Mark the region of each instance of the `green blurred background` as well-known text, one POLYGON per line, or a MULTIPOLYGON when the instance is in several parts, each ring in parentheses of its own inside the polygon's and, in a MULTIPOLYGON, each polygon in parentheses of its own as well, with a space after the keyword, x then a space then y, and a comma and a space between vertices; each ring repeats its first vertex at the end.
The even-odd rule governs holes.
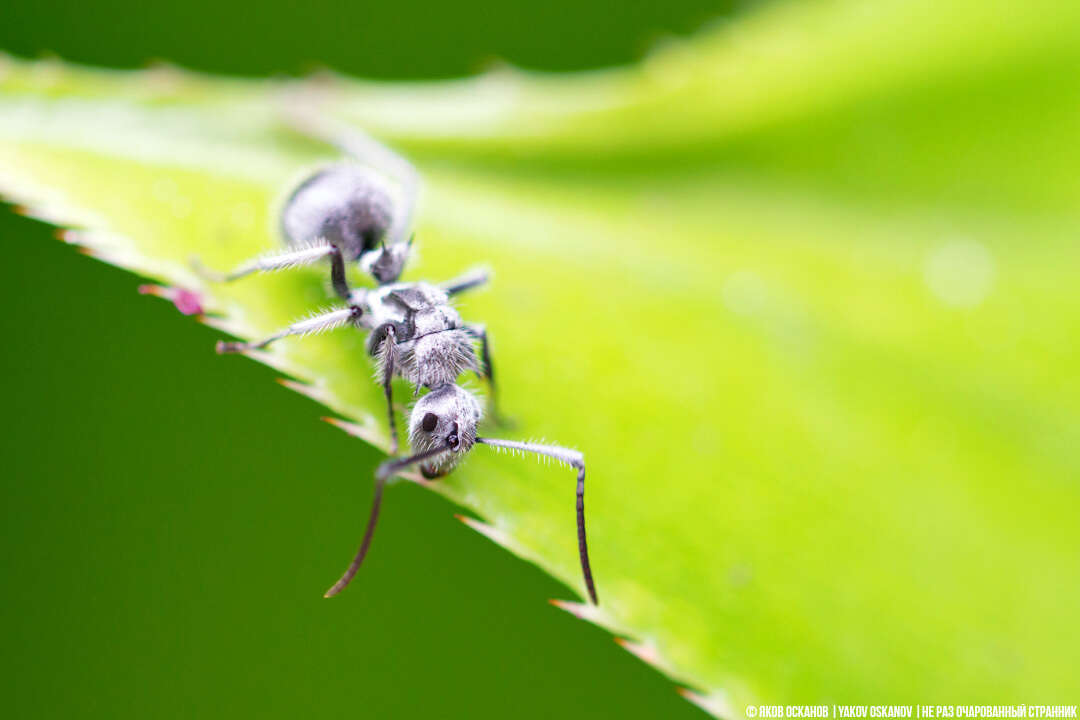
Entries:
MULTIPOLYGON (((0 385, 4 400, 3 452, 0 635, 4 647, 3 706, 11 717, 141 717, 346 715, 360 717, 697 717, 701 713, 675 695, 669 682, 615 646, 608 635, 545 605, 546 597, 571 597, 570 591, 461 526, 444 500, 408 485, 392 491, 362 585, 334 603, 320 598, 354 549, 368 505, 375 451, 316 420, 321 408, 273 383, 275 373, 254 363, 219 358, 211 352, 216 333, 181 318, 167 303, 135 295, 135 277, 84 258, 51 238, 48 226, 0 211, 0 234, 7 252, 0 292, 5 350, 0 385)), ((96 66, 137 67, 157 58, 204 71, 257 75, 305 72, 325 65, 358 76, 397 78, 445 77, 468 74, 499 60, 527 68, 570 70, 631 62, 669 34, 684 34, 739 10, 731 3, 673 2, 421 3, 137 3, 49 0, 4 8, 0 48, 30 58, 45 52, 96 66)))

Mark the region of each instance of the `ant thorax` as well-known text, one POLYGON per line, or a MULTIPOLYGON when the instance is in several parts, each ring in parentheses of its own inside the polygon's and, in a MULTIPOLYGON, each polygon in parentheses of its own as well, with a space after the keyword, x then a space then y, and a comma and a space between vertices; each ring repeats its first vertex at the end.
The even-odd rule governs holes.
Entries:
POLYGON ((369 290, 354 290, 352 301, 361 308, 359 321, 362 326, 374 331, 369 335, 367 350, 374 356, 379 357, 381 347, 387 336, 385 328, 392 326, 397 359, 395 363, 396 372, 413 384, 417 392, 422 387, 432 388, 454 382, 463 372, 479 370, 474 344, 474 336, 464 325, 460 316, 450 303, 447 293, 439 287, 423 282, 411 283, 396 283, 369 290))

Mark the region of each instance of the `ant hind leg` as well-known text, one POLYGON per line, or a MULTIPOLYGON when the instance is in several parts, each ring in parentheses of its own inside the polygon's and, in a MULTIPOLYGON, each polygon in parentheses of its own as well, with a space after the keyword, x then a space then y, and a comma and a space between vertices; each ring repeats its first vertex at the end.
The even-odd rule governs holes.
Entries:
POLYGON ((347 282, 345 262, 341 250, 335 247, 329 255, 331 262, 331 284, 336 294, 344 301, 349 302, 351 298, 351 290, 347 282))
POLYGON ((337 261, 342 263, 341 269, 342 281, 344 280, 344 267, 338 249, 329 244, 319 244, 301 248, 294 248, 284 252, 265 255, 256 258, 227 273, 218 272, 207 268, 197 259, 190 261, 194 270, 201 278, 214 282, 230 282, 258 272, 273 271, 311 264, 323 258, 337 256, 337 261))

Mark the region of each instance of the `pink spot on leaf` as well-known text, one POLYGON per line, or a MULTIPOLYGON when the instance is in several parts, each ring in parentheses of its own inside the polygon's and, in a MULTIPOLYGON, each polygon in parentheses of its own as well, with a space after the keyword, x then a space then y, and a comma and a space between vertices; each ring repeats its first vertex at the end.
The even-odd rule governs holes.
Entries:
POLYGON ((183 315, 201 315, 203 311, 200 294, 181 288, 159 286, 159 285, 139 285, 138 290, 140 294, 147 294, 170 300, 183 315))
POLYGON ((200 296, 196 293, 192 291, 177 288, 172 299, 178 310, 185 315, 193 315, 202 314, 203 310, 200 296))

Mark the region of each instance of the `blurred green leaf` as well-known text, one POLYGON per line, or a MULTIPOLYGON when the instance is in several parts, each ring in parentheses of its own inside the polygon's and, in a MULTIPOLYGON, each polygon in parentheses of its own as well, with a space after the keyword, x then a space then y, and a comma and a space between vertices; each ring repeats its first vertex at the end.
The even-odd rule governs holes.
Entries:
MULTIPOLYGON (((335 153, 284 128, 280 110, 290 103, 366 128, 409 154, 426 180, 418 234, 422 256, 408 276, 442 280, 482 261, 497 270, 494 288, 463 301, 463 314, 488 325, 516 435, 548 437, 584 450, 591 470, 587 501, 591 548, 602 606, 588 618, 634 640, 628 647, 698 692, 697 700, 724 714, 749 702, 1054 702, 1074 691, 1080 644, 1076 511, 1080 497, 1080 384, 1076 359, 1080 322, 1075 231, 1080 214, 1080 5, 1061 2, 956 2, 829 2, 771 5, 694 40, 660 49, 636 67, 574 76, 540 76, 504 69, 467 81, 421 85, 380 85, 327 77, 298 82, 221 81, 163 68, 128 75, 9 60, 0 71, 0 189, 44 218, 81 229, 68 237, 110 261, 200 294, 222 328, 244 337, 260 336, 327 302, 325 269, 263 276, 227 286, 204 285, 188 269, 192 255, 224 268, 275 245, 275 206, 294 181, 335 153)), ((483 518, 507 547, 578 589, 571 474, 478 450, 463 468, 433 487, 483 518)), ((310 385, 308 393, 375 433, 380 400, 358 332, 341 332, 277 345, 266 360, 310 385)))

